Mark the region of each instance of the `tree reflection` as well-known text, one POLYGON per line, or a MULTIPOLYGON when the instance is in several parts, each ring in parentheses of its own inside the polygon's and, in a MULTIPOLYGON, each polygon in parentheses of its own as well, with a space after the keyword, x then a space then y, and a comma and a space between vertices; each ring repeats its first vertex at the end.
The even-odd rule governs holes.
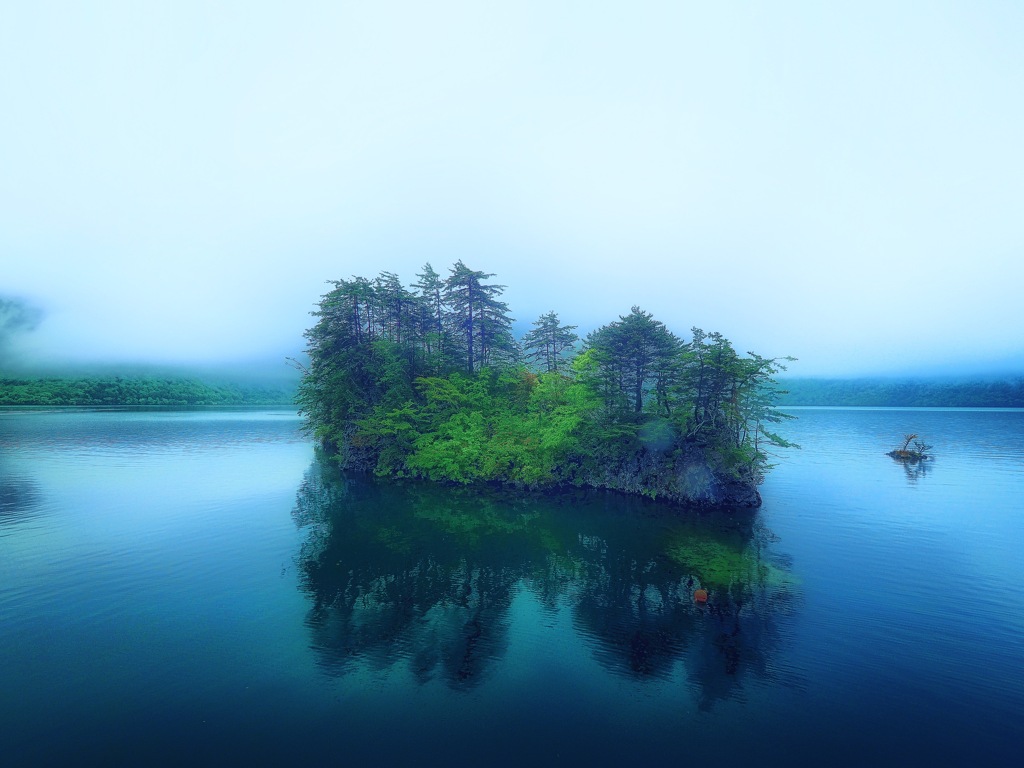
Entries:
POLYGON ((570 610, 574 627, 603 669, 635 679, 670 679, 681 670, 698 691, 701 707, 735 695, 745 676, 771 677, 770 656, 779 643, 778 619, 788 612, 794 591, 788 568, 772 554, 772 537, 749 514, 680 515, 678 510, 616 495, 574 491, 555 496, 533 497, 424 484, 404 485, 343 476, 319 459, 311 465, 298 492, 294 518, 309 533, 299 555, 302 587, 312 604, 307 620, 319 662, 328 673, 342 675, 359 668, 383 669, 404 663, 420 683, 439 677, 455 688, 473 687, 505 653, 510 631, 510 605, 523 588, 549 613, 570 610), (696 604, 693 595, 697 587, 709 590, 708 604, 696 604))
POLYGON ((913 485, 930 473, 933 467, 934 461, 930 456, 927 460, 910 461, 903 459, 894 457, 893 461, 902 466, 909 484, 913 485))
POLYGON ((299 556, 303 587, 314 603, 307 620, 323 667, 334 674, 344 674, 360 661, 379 669, 407 659, 417 679, 426 682, 438 672, 454 687, 475 685, 488 662, 504 653, 507 630, 507 611, 521 568, 499 551, 483 551, 480 544, 489 542, 486 529, 468 526, 469 516, 454 509, 450 514, 433 502, 423 511, 424 500, 398 486, 343 478, 323 463, 313 463, 299 491, 295 513, 296 522, 311 529, 299 556))

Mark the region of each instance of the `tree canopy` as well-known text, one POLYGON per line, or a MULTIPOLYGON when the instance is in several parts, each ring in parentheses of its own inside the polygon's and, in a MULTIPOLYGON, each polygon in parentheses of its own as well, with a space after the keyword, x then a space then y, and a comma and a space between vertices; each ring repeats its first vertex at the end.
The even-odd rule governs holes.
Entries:
POLYGON ((561 325, 557 313, 552 311, 544 314, 533 323, 533 328, 523 336, 522 343, 526 361, 546 372, 556 372, 566 367, 566 354, 574 351, 575 345, 579 338, 575 332, 576 325, 561 325))

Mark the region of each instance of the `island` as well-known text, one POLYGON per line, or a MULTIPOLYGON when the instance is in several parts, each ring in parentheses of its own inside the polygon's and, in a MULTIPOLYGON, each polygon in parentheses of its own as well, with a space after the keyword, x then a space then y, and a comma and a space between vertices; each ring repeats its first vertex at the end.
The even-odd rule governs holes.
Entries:
POLYGON ((492 274, 470 269, 460 259, 444 278, 427 263, 409 288, 393 273, 334 281, 314 312, 315 324, 306 331, 308 364, 296 363, 303 372, 296 399, 309 430, 341 468, 393 478, 418 478, 464 485, 495 484, 528 490, 571 486, 608 489, 690 505, 710 507, 758 507, 762 501, 757 489, 770 465, 769 449, 793 445, 772 430, 787 417, 774 406, 779 393, 773 377, 791 358, 767 358, 751 353, 741 357, 723 335, 692 328, 690 341, 684 341, 639 306, 582 338, 553 311, 541 315, 519 341, 513 336, 513 319, 492 274))

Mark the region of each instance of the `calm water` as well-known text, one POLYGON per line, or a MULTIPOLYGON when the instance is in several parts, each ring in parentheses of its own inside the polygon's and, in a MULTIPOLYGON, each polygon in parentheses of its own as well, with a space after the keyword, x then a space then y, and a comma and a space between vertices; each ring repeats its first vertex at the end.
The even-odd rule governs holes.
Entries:
POLYGON ((765 505, 756 513, 700 515, 613 495, 571 493, 543 499, 342 478, 318 461, 294 414, 284 412, 0 413, 0 760, 6 765, 284 764, 407 765, 1017 765, 1024 703, 1024 411, 796 409, 784 432, 803 447, 783 454, 762 490, 765 505), (910 430, 935 446, 936 459, 915 469, 884 456, 910 430), (694 603, 693 590, 703 585, 712 595, 707 606, 694 603))

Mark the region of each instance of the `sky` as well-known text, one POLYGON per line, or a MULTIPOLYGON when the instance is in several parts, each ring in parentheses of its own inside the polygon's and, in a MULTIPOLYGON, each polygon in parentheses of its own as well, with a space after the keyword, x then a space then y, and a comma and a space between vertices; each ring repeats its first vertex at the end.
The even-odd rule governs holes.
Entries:
POLYGON ((409 284, 427 261, 443 274, 460 258, 472 269, 494 273, 522 330, 548 309, 586 333, 640 306, 687 340, 692 326, 723 333, 740 352, 797 357, 788 373, 801 376, 1024 371, 1024 6, 1016 0, 956 2, 670 2, 454 1, 272 2, 37 2, 0 5, 0 366, 81 362, 241 363, 297 355, 326 281, 393 270, 409 284))

